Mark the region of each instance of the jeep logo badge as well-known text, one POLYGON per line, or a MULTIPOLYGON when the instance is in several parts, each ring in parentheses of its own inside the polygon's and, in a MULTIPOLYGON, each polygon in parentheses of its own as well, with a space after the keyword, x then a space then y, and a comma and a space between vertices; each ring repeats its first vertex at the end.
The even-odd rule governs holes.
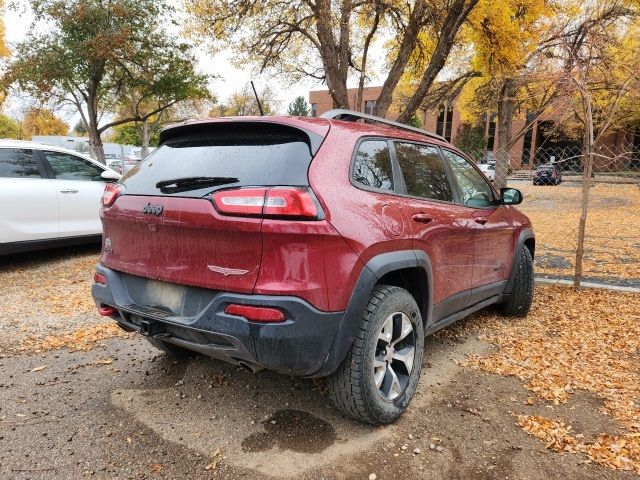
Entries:
POLYGON ((153 205, 149 203, 147 205, 143 207, 142 212, 145 214, 151 214, 157 216, 161 215, 163 211, 163 206, 161 205, 153 205))

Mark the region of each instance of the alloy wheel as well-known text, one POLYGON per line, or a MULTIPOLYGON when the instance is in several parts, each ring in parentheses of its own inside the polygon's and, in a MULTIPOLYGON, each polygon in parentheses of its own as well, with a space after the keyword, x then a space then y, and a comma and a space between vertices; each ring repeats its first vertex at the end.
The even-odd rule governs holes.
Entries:
POLYGON ((402 312, 394 312, 386 318, 378 335, 373 366, 374 380, 376 388, 383 399, 390 402, 399 397, 404 391, 409 381, 413 368, 416 338, 413 326, 408 316, 402 312))

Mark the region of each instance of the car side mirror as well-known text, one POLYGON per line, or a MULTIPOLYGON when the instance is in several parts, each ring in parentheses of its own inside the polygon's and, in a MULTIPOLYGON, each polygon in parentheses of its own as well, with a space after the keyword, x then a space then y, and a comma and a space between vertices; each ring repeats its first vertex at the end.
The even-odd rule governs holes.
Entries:
POLYGON ((104 170, 101 174, 101 179, 107 182, 114 182, 118 181, 121 177, 122 176, 118 173, 112 170, 104 170))
POLYGON ((504 205, 516 205, 521 203, 523 199, 522 193, 518 189, 512 188, 500 188, 501 203, 504 205))

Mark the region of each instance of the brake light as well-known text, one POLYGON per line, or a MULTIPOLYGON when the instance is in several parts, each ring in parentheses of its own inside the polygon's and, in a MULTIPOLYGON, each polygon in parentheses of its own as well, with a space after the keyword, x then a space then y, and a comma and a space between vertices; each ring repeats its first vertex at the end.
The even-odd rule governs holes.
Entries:
POLYGON ((216 208, 220 213, 228 215, 239 215, 265 217, 316 219, 321 217, 319 207, 311 191, 305 188, 293 187, 278 187, 267 188, 247 188, 223 190, 213 193, 212 200, 216 208))
POLYGON ((113 205, 118 196, 122 194, 124 189, 122 185, 109 183, 105 187, 103 194, 101 198, 101 205, 104 207, 109 207, 113 205))
POLYGON ((285 314, 280 310, 276 308, 244 305, 236 304, 230 304, 225 309, 225 313, 240 316, 246 318, 247 320, 259 322, 283 322, 286 318, 285 314))
POLYGON ((94 275, 94 282, 100 284, 106 284, 107 282, 105 275, 101 274, 102 273, 95 272, 94 275))

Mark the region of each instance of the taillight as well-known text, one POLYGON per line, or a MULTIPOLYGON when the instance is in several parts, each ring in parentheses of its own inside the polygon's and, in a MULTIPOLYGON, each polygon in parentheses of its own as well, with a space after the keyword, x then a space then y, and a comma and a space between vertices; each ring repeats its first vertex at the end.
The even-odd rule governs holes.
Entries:
POLYGON ((94 275, 94 283, 102 284, 106 284, 107 282, 105 275, 102 274, 98 272, 95 272, 94 275))
POLYGON ((221 190, 213 194, 212 200, 217 210, 222 214, 266 217, 312 219, 321 219, 321 211, 318 203, 310 190, 298 187, 279 187, 266 188, 248 188, 221 190))
POLYGON ((119 184, 115 184, 109 183, 105 187, 103 194, 101 198, 101 205, 105 207, 109 207, 113 205, 118 196, 120 196, 123 192, 123 186, 119 184))
POLYGON ((232 315, 240 316, 246 318, 247 320, 259 322, 283 322, 286 318, 285 314, 280 310, 276 308, 244 305, 236 304, 230 304, 225 309, 225 313, 232 315))
POLYGON ((220 213, 231 215, 239 215, 258 216, 262 214, 265 196, 267 188, 246 188, 244 189, 239 189, 225 190, 214 193, 212 197, 213 203, 220 213))

